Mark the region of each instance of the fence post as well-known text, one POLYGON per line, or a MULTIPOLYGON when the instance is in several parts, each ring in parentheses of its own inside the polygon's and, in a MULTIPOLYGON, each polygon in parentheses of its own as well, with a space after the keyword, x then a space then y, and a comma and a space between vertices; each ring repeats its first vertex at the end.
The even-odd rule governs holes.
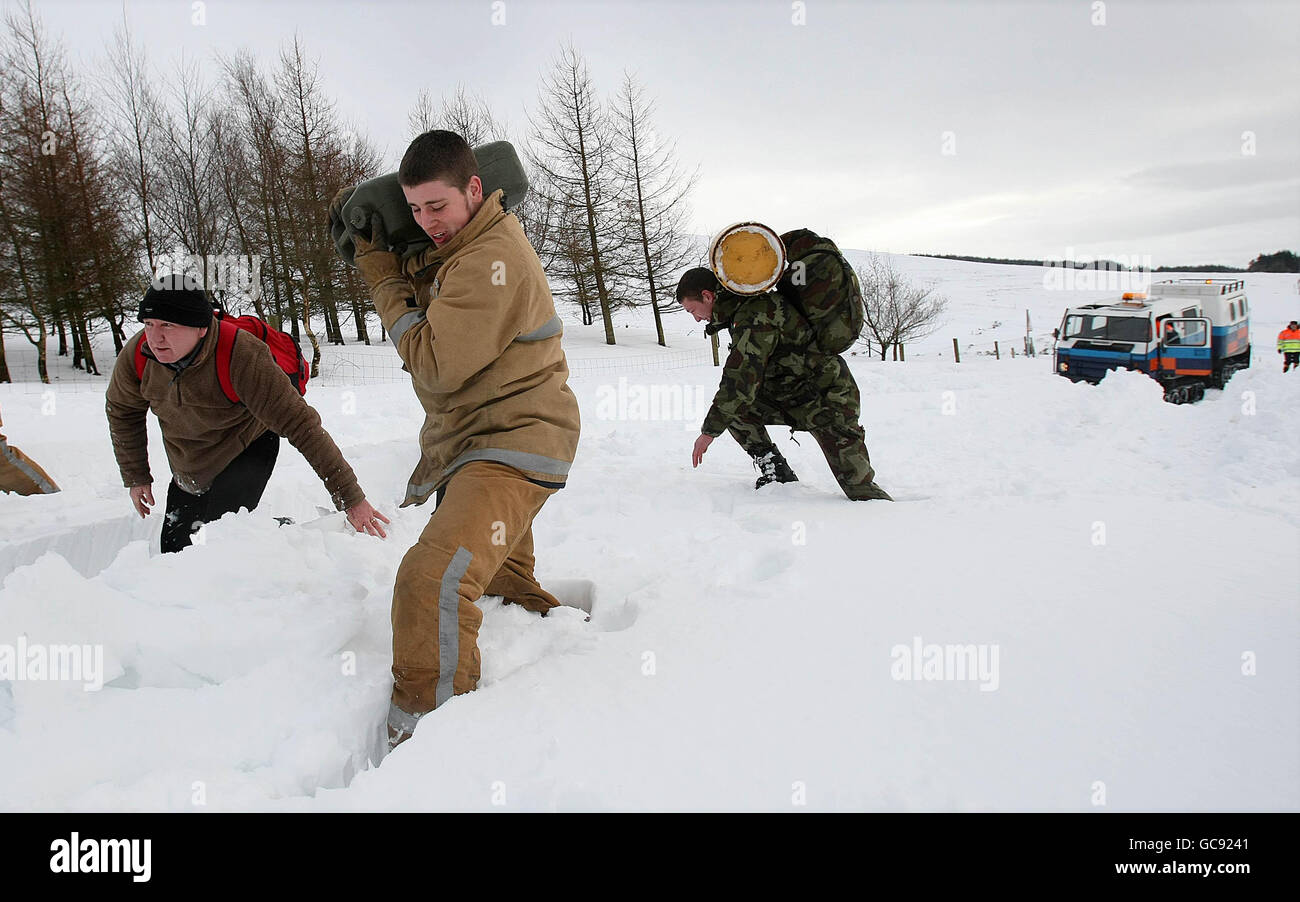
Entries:
POLYGON ((995 341, 995 359, 1000 360, 1000 355, 999 346, 997 341, 995 341))
POLYGON ((959 364, 960 362, 960 355, 958 341, 955 337, 953 343, 955 362, 959 364))
POLYGON ((712 352, 713 364, 715 367, 720 365, 719 360, 719 341, 717 331, 710 334, 712 352))

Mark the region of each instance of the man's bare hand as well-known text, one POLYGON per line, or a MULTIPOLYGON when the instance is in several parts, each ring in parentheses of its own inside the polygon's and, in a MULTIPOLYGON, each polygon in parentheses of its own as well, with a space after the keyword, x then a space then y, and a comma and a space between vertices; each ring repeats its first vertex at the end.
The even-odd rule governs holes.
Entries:
POLYGON ((348 520, 356 531, 377 536, 382 539, 386 538, 386 534, 379 522, 390 523, 389 519, 371 505, 369 501, 364 500, 346 511, 348 520))
POLYGON ((155 504, 151 484, 131 487, 129 491, 130 499, 134 508, 139 514, 141 518, 146 518, 150 512, 150 507, 155 504))
POLYGON ((698 467, 702 461, 704 455, 714 439, 715 438, 706 434, 701 434, 696 440, 693 447, 692 456, 692 463, 693 467, 698 467))

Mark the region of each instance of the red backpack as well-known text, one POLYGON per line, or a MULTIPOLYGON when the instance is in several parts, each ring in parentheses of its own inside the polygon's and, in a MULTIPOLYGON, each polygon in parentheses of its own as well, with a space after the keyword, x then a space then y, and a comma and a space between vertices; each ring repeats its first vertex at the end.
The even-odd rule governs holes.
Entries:
MULTIPOLYGON (((268 345, 276 363, 284 371, 299 394, 304 396, 310 373, 309 365, 291 336, 274 328, 256 316, 248 315, 235 317, 218 311, 213 313, 217 321, 218 335, 215 355, 219 382, 224 393, 232 403, 241 403, 232 383, 230 372, 234 340, 239 330, 249 332, 268 345)), ((143 354, 143 337, 136 343, 134 360, 137 378, 142 378, 147 359, 143 354)))

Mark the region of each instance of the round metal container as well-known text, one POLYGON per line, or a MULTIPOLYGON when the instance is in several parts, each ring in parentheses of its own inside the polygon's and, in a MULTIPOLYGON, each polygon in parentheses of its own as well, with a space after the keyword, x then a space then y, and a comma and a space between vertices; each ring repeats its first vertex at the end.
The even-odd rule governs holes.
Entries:
POLYGON ((767 291, 777 284, 784 272, 787 264, 786 250, 779 234, 766 225, 756 222, 741 222, 726 227, 712 239, 709 249, 709 265, 722 285, 736 294, 753 295, 767 291))

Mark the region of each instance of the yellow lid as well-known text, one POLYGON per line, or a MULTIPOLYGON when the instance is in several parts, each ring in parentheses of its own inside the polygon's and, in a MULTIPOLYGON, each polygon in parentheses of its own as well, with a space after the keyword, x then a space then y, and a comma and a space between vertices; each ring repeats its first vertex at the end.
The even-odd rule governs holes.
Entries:
POLYGON ((755 222, 743 222, 729 226, 718 233, 711 243, 709 257, 711 267, 724 287, 738 294, 751 295, 767 291, 779 281, 786 267, 786 251, 778 234, 768 226, 755 222))

